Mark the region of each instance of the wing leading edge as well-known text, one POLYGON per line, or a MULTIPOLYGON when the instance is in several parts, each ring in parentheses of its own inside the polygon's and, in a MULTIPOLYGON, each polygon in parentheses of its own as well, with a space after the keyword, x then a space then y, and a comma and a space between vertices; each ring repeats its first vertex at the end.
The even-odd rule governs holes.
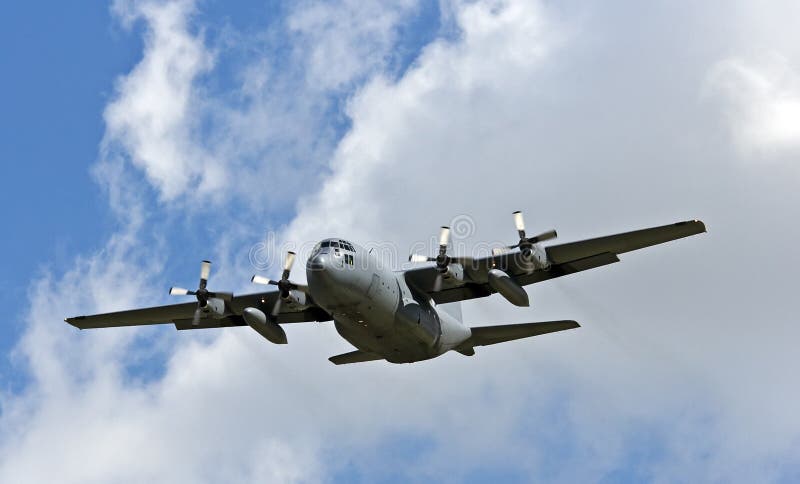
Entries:
POLYGON ((464 268, 465 282, 448 281, 440 291, 432 291, 433 283, 438 273, 437 268, 433 266, 420 267, 405 271, 405 278, 410 285, 419 290, 426 293, 438 304, 447 303, 488 296, 497 292, 489 286, 487 276, 490 269, 497 268, 502 269, 521 285, 527 285, 618 262, 620 254, 706 232, 706 226, 700 220, 692 220, 656 227, 546 247, 546 252, 551 265, 548 269, 530 271, 521 259, 519 252, 498 255, 471 260, 464 268))
MULTIPOLYGON (((220 318, 203 317, 195 326, 192 322, 197 303, 193 302, 92 315, 66 318, 66 322, 80 329, 88 329, 173 323, 177 330, 216 328, 247 325, 241 315, 244 309, 248 307, 262 308, 267 312, 272 308, 278 295, 277 291, 234 296, 226 306, 226 314, 220 318)), ((313 303, 303 307, 295 307, 290 304, 283 304, 277 318, 278 324, 314 321, 329 321, 331 316, 313 303)))
POLYGON ((546 251, 551 262, 557 264, 573 261, 603 253, 620 254, 707 232, 704 223, 698 220, 692 220, 651 228, 633 231, 575 242, 549 246, 546 251))

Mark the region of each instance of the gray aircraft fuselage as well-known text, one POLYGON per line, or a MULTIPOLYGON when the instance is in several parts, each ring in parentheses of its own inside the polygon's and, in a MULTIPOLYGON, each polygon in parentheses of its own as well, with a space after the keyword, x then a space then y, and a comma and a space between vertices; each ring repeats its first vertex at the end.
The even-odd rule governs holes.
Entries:
POLYGON ((408 286, 402 273, 396 273, 386 268, 372 252, 352 243, 353 251, 340 247, 331 247, 330 243, 340 239, 327 239, 316 246, 305 266, 309 289, 315 302, 333 316, 337 332, 359 350, 379 354, 391 363, 408 363, 432 358, 456 348, 470 338, 471 330, 450 314, 437 309, 428 296, 408 286))

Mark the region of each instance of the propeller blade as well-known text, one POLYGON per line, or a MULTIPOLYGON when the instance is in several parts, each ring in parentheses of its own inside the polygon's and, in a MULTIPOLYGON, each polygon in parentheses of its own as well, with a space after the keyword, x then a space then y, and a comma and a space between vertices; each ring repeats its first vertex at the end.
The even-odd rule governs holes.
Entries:
POLYGON ((256 284, 267 285, 278 285, 277 281, 275 281, 265 277, 257 275, 255 275, 251 278, 251 282, 256 284))
POLYGON ((499 256, 510 252, 511 248, 512 247, 497 247, 492 249, 492 255, 495 256, 499 256))
POLYGON ((202 280, 208 280, 210 274, 211 262, 207 260, 203 260, 201 263, 201 267, 200 278, 202 280))
POLYGON ((536 243, 545 241, 553 239, 557 237, 557 233, 555 230, 551 230, 543 233, 529 239, 531 243, 536 243))
POLYGON ((177 287, 171 287, 169 291, 169 294, 175 296, 191 295, 194 293, 193 292, 183 288, 177 287))
POLYGON ((514 211, 513 214, 515 225, 517 230, 520 231, 524 231, 525 229, 523 215, 521 211, 514 211))
POLYGON ((413 254, 409 256, 409 262, 418 263, 432 261, 436 259, 430 257, 418 254, 413 254))
POLYGON ((288 251, 285 260, 284 267, 284 271, 290 271, 294 263, 296 254, 292 251, 288 251))
POLYGON ((438 292, 441 290, 443 279, 442 273, 438 273, 434 281, 433 292, 438 292))
POLYGON ((280 312, 282 299, 278 297, 271 313, 272 317, 277 317, 280 312))
POLYGON ((201 318, 202 312, 201 308, 198 306, 195 311, 193 317, 192 321, 192 325, 196 326, 198 325, 201 318))
POLYGON ((450 228, 446 226, 442 226, 440 232, 439 244, 440 248, 445 247, 446 248, 449 242, 450 232, 450 228))
POLYGON ((514 222, 517 230, 521 239, 525 239, 525 226, 523 216, 521 211, 513 211, 514 222))

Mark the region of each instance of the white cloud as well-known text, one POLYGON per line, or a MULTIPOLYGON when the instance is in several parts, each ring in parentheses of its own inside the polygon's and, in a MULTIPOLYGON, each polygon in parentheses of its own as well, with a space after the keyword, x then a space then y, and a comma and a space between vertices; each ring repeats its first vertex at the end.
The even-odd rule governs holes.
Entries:
POLYGON ((195 80, 213 67, 213 55, 204 44, 202 34, 190 32, 188 21, 195 8, 193 1, 141 2, 117 1, 113 7, 127 24, 142 18, 146 26, 144 53, 142 61, 127 75, 118 80, 116 98, 106 107, 105 116, 107 130, 104 145, 105 151, 122 150, 133 164, 144 171, 150 183, 155 185, 165 200, 173 199, 195 184, 205 191, 219 190, 223 185, 225 173, 201 150, 193 146, 193 132, 199 128, 197 124, 200 113, 197 101, 200 96, 195 80))
POLYGON ((226 29, 215 45, 208 45, 203 30, 192 27, 197 8, 194 1, 116 1, 113 12, 128 27, 141 19, 145 26, 144 58, 132 71, 118 81, 116 97, 105 110, 107 128, 103 157, 111 158, 120 153, 144 173, 164 201, 181 202, 184 209, 222 203, 231 199, 243 199, 261 210, 273 211, 291 207, 284 200, 313 187, 322 175, 320 169, 335 142, 333 122, 324 116, 338 95, 387 65, 399 26, 414 10, 417 3, 411 0, 395 2, 305 2, 293 6, 282 30, 251 35, 226 29), (204 86, 204 77, 213 78, 215 64, 227 58, 240 60, 232 69, 240 85, 230 93, 218 93, 204 86), (290 51, 287 56, 273 44, 290 51))
POLYGON ((312 91, 319 90, 326 91, 346 87, 354 81, 385 67, 388 62, 388 53, 395 44, 398 29, 405 16, 417 7, 416 0, 402 0, 389 2, 345 0, 341 2, 300 2, 287 19, 289 33, 296 36, 295 47, 298 51, 298 60, 307 64, 307 88, 312 91))
MULTIPOLYGON (((75 333, 60 322, 67 300, 89 312, 156 299, 146 288, 158 265, 139 270, 141 235, 116 242, 63 277, 34 287, 29 331, 18 352, 30 363, 34 379, 25 394, 3 396, 1 481, 318 481, 348 466, 372 481, 391 475, 419 479, 463 478, 480 466, 516 470, 533 480, 587 481, 629 472, 644 480, 769 480, 791 475, 800 422, 789 402, 796 401, 791 373, 774 370, 797 366, 791 276, 799 267, 790 241, 799 236, 796 228, 782 226, 782 237, 766 242, 763 235, 798 211, 790 189, 754 171, 736 172, 727 161, 729 153, 707 141, 719 116, 694 100, 709 63, 680 64, 689 49, 675 39, 702 39, 706 29, 676 38, 673 17, 642 17, 635 26, 653 36, 645 56, 629 38, 628 19, 604 7, 575 29, 566 14, 528 1, 454 3, 445 7, 463 30, 458 38, 433 42, 398 81, 377 75, 352 98, 347 110, 353 126, 337 146, 319 195, 304 195, 283 237, 300 242, 338 233, 354 240, 395 240, 402 249, 461 212, 474 216, 477 239, 515 238, 510 211, 525 208, 530 230, 556 227, 567 240, 697 216, 708 219, 711 234, 625 257, 621 264, 530 288, 534 309, 510 308, 495 297, 466 304, 466 320, 479 324, 572 317, 585 325, 577 331, 481 349, 474 359, 454 354, 416 365, 369 364, 334 368, 325 358, 350 349, 326 323, 287 327, 290 346, 270 346, 246 328, 169 336, 165 374, 150 381, 131 381, 125 371, 127 359, 140 353, 132 338, 165 338, 169 330, 116 330, 75 333), (409 438, 410 458, 391 448, 409 438), (759 196, 768 185, 777 200, 759 196), (672 77, 663 78, 663 65, 670 65, 672 77)), ((286 113, 285 121, 305 118, 278 101, 270 64, 262 59, 247 66, 243 91, 253 101, 240 111, 224 103, 209 103, 222 120, 210 135, 212 139, 256 140, 248 122, 286 113)), ((291 165, 255 158, 227 166, 256 184, 265 173, 282 180, 291 165)), ((381 61, 331 78, 331 86, 339 86, 381 68, 381 61)), ((123 187, 119 164, 104 163, 98 179, 123 187)), ((276 139, 274 130, 261 145, 248 142, 243 152, 223 147, 219 152, 259 154, 276 139)), ((366 35, 381 53, 392 34, 366 35)), ((223 227, 236 238, 248 232, 232 223, 223 227)), ((335 42, 336 34, 314 35, 314 42, 335 42)), ((295 15, 314 27, 322 17, 295 15)), ((309 63, 343 51, 339 46, 309 63)), ((715 50, 702 61, 719 59, 715 50)))
POLYGON ((736 141, 743 149, 764 152, 778 152, 800 148, 800 75, 789 60, 780 54, 774 53, 762 57, 758 63, 738 58, 732 58, 719 62, 714 68, 710 76, 711 85, 723 94, 729 103, 728 116, 730 125, 736 141))

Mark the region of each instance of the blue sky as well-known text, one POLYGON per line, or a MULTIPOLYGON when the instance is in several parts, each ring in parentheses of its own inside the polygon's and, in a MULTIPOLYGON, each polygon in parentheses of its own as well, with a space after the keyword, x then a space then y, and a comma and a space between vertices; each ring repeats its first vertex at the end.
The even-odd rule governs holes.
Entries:
MULTIPOLYGON (((0 53, 6 71, 21 74, 3 76, 0 85, 7 115, 2 118, 2 158, 14 166, 14 182, 2 195, 8 223, 19 231, 19 236, 2 238, 2 251, 9 255, 2 283, 1 303, 16 310, 2 339, 2 348, 7 354, 23 330, 24 309, 17 302, 27 296, 28 282, 45 269, 59 272, 67 269, 76 255, 97 250, 117 226, 102 190, 92 177, 91 168, 98 158, 98 146, 104 132, 103 109, 113 95, 115 79, 129 71, 141 57, 142 25, 138 23, 128 32, 114 18, 107 3, 80 9, 64 4, 55 4, 46 9, 26 4, 13 8, 4 16, 2 38, 5 44, 17 46, 0 53)), ((197 13, 197 20, 212 44, 227 29, 235 29, 245 35, 267 28, 279 29, 288 7, 280 2, 227 2, 207 1, 197 13)), ((390 73, 399 74, 412 62, 421 47, 433 38, 439 27, 438 6, 432 3, 422 6, 420 12, 398 28, 399 38, 390 62, 390 73)), ((222 97, 232 87, 231 75, 245 53, 231 48, 208 81, 222 97)), ((323 122, 340 135, 349 122, 340 110, 347 93, 338 93, 330 99, 331 108, 323 122)), ((165 234, 175 246, 199 251, 200 242, 176 232, 165 234)), ((293 213, 289 211, 260 222, 259 230, 270 224, 280 225, 290 220, 293 213)), ((179 267, 195 272, 195 261, 184 261, 179 267)), ((280 59, 281 45, 270 46, 279 58, 276 65, 289 60, 280 59)), ((3 373, 13 379, 13 373, 4 359, 3 373)))
POLYGON ((0 482, 124 482, 128 481, 391 482, 450 480, 457 482, 795 481, 800 433, 793 369, 797 367, 793 274, 800 266, 796 253, 800 140, 800 41, 791 22, 800 12, 793 2, 732 2, 722 11, 709 4, 658 2, 413 1, 237 2, 174 0, 120 0, 91 6, 14 4, 2 15, 0 158, 11 182, 2 193, 7 236, 0 239, 5 259, 0 298, 9 315, 0 340, 0 482), (177 333, 171 326, 79 332, 61 322, 65 316, 171 302, 167 288, 194 284, 200 259, 213 259, 212 288, 249 291, 252 272, 275 272, 252 263, 250 251, 269 235, 270 264, 285 250, 337 234, 362 243, 392 241, 400 255, 455 217, 468 216, 474 230, 459 244, 506 243, 515 236, 509 213, 525 209, 529 226, 557 229, 565 241, 699 217, 709 225, 709 235, 626 256, 621 264, 530 288, 533 307, 522 311, 491 298, 464 305, 465 318, 476 325, 570 318, 583 323, 579 331, 484 349, 473 358, 450 355, 418 365, 367 364, 335 369, 326 358, 351 349, 328 325, 292 325, 287 347, 271 346, 247 328, 177 333), (38 464, 41 454, 54 456, 47 469, 38 464))
POLYGON ((98 248, 100 241, 114 229, 103 195, 92 180, 89 168, 96 159, 98 142, 103 132, 102 109, 112 91, 113 79, 136 62, 141 42, 136 36, 123 35, 113 26, 107 5, 99 5, 81 11, 65 4, 55 4, 45 9, 33 4, 25 4, 6 10, 3 16, 2 42, 15 48, 4 49, 0 54, 5 74, 0 81, 4 111, 0 133, 3 164, 13 168, 13 180, 2 193, 5 217, 16 235, 2 238, 2 252, 8 255, 2 281, 2 303, 13 310, 2 339, 3 350, 6 354, 21 332, 24 306, 18 303, 26 298, 28 283, 45 266, 62 270, 71 264, 75 253, 98 248))

